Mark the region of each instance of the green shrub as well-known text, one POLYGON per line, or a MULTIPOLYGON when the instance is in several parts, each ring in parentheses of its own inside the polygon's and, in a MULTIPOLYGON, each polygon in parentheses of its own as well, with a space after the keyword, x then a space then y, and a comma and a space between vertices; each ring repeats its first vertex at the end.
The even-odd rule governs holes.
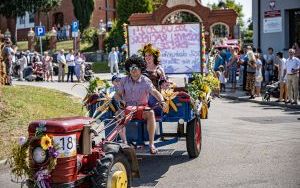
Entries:
POLYGON ((109 33, 108 37, 104 39, 105 47, 106 52, 110 52, 111 48, 116 46, 121 47, 124 43, 124 35, 122 26, 117 22, 118 21, 114 22, 111 30, 109 33))
POLYGON ((93 48, 97 47, 98 41, 98 32, 97 28, 93 27, 88 27, 90 28, 85 29, 82 34, 82 42, 89 43, 93 44, 92 47, 93 48))

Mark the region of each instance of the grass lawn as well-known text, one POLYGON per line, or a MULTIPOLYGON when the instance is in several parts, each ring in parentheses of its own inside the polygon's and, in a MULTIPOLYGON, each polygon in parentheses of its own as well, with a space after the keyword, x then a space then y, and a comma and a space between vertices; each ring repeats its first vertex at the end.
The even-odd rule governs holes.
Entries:
MULTIPOLYGON (((103 61, 101 62, 95 62, 92 64, 92 68, 93 72, 98 73, 110 73, 110 66, 109 68, 108 63, 107 61, 103 61)), ((119 69, 121 73, 124 72, 125 72, 125 68, 123 66, 125 65, 120 65, 119 63, 119 69)))
MULTIPOLYGON (((64 49, 65 50, 73 49, 73 41, 71 40, 67 40, 65 41, 58 41, 57 43, 56 50, 64 49)), ((90 51, 95 51, 98 49, 94 49, 92 43, 82 42, 80 44, 80 50, 85 52, 90 51)), ((19 41, 18 43, 17 41, 18 50, 21 51, 26 51, 28 48, 28 42, 26 41, 19 41)))
POLYGON ((26 51, 28 48, 28 42, 26 41, 19 41, 18 43, 17 41, 18 50, 21 51, 26 51))
POLYGON ((93 72, 98 73, 109 73, 110 71, 110 67, 108 67, 108 63, 105 61, 101 62, 96 62, 92 64, 92 68, 93 72))
POLYGON ((63 93, 43 88, 27 86, 15 86, 11 87, 2 87, 2 96, 0 96, 0 149, 0 160, 6 158, 11 149, 10 144, 14 141, 18 140, 19 136, 28 136, 27 128, 29 123, 34 120, 58 117, 74 116, 83 115, 86 113, 83 110, 79 99, 75 98, 63 93))

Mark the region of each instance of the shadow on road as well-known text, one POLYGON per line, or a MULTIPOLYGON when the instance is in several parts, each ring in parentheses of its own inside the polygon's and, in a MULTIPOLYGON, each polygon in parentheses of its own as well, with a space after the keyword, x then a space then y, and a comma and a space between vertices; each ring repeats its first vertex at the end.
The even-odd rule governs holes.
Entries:
POLYGON ((151 156, 143 158, 140 163, 140 170, 141 178, 137 179, 134 179, 132 185, 134 187, 142 186, 149 187, 155 187, 159 180, 169 169, 172 166, 180 164, 193 160, 188 157, 188 155, 181 155, 186 151, 176 151, 173 155, 169 156, 151 156))

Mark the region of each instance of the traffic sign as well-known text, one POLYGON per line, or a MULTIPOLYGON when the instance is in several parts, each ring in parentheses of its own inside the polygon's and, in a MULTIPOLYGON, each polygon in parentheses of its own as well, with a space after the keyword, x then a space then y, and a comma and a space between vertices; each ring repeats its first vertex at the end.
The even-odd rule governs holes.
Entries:
POLYGON ((77 32, 72 32, 72 37, 75 37, 73 38, 78 37, 79 33, 77 32))
POLYGON ((37 37, 41 37, 45 36, 46 30, 45 31, 45 26, 36 26, 35 29, 35 33, 37 37))
POLYGON ((78 32, 79 28, 79 21, 73 21, 72 24, 72 32, 78 32))

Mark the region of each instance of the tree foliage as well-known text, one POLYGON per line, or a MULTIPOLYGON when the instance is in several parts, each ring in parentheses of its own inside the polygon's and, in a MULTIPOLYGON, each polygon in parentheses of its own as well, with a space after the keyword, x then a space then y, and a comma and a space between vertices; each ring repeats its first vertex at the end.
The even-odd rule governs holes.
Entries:
POLYGON ((247 29, 244 30, 242 35, 243 39, 243 43, 250 44, 254 43, 253 42, 253 23, 252 19, 250 19, 247 21, 248 25, 247 29))
POLYGON ((0 3, 0 14, 8 18, 13 18, 18 16, 22 16, 27 12, 34 12, 34 13, 38 11, 44 12, 48 12, 53 8, 59 5, 61 5, 60 4, 62 0, 1 0, 0 3))
POLYGON ((117 9, 118 21, 114 23, 112 28, 108 36, 105 41, 106 47, 106 49, 109 49, 114 46, 122 46, 124 43, 124 36, 123 25, 124 23, 128 23, 128 18, 134 13, 148 13, 153 11, 153 4, 152 0, 118 0, 117 7, 117 9))
POLYGON ((90 22, 90 19, 94 9, 94 0, 72 0, 72 1, 74 8, 74 12, 75 16, 79 21, 79 27, 80 31, 82 31, 89 26, 90 22))
POLYGON ((244 25, 243 19, 244 15, 242 11, 243 11, 243 5, 239 4, 241 3, 236 3, 235 0, 225 0, 225 2, 223 1, 221 1, 218 3, 209 4, 207 5, 213 9, 232 9, 236 11, 238 15, 238 22, 242 28, 244 25))
POLYGON ((124 23, 128 23, 128 18, 134 13, 143 13, 152 12, 153 10, 153 4, 152 0, 118 0, 117 7, 117 12, 120 24, 122 25, 124 23))
POLYGON ((107 53, 113 47, 119 46, 120 47, 123 43, 124 45, 124 32, 121 26, 121 29, 117 20, 115 23, 114 21, 111 31, 110 30, 109 35, 105 40, 105 46, 107 53))

